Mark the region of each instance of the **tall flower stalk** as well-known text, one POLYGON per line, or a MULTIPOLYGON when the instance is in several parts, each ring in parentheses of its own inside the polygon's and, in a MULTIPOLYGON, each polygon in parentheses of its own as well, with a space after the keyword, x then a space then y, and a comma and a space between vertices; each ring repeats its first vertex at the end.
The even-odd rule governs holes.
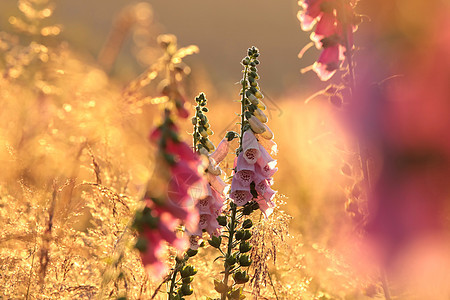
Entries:
POLYGON ((276 171, 276 161, 271 158, 269 152, 275 149, 276 145, 272 140, 273 134, 266 123, 268 119, 264 112, 265 106, 261 100, 263 96, 259 89, 257 81, 259 78, 256 67, 259 63, 259 52, 257 48, 253 47, 248 50, 247 56, 241 61, 244 68, 241 83, 241 107, 240 138, 234 165, 230 194, 230 208, 226 215, 218 218, 219 224, 225 226, 226 230, 224 235, 212 238, 209 242, 211 246, 218 248, 224 261, 223 281, 215 280, 215 288, 221 295, 221 299, 242 299, 243 287, 236 287, 249 281, 248 268, 252 262, 249 253, 252 247, 249 241, 252 236, 251 229, 253 222, 248 216, 254 211, 260 209, 267 217, 272 212, 274 205, 272 200, 276 192, 269 188, 273 181, 271 177, 276 171), (221 250, 222 237, 227 239, 226 248, 221 250), (229 284, 230 275, 235 283, 229 284))
MULTIPOLYGON (((165 51, 165 54, 154 69, 150 68, 125 88, 126 94, 130 95, 137 92, 156 76, 158 71, 165 69, 166 77, 161 84, 163 94, 165 98, 162 122, 152 131, 149 137, 150 142, 156 147, 156 169, 159 173, 150 179, 143 199, 144 203, 143 208, 136 212, 133 224, 138 233, 138 238, 135 246, 140 252, 143 264, 154 277, 162 277, 166 272, 167 267, 163 262, 167 243, 182 252, 188 248, 189 244, 188 239, 177 234, 182 225, 193 231, 197 230, 199 219, 199 214, 194 202, 193 195, 198 186, 205 186, 202 171, 202 163, 199 157, 181 138, 176 124, 177 116, 182 119, 188 117, 185 100, 180 84, 182 77, 179 72, 178 67, 183 57, 196 52, 198 47, 194 46, 178 49, 175 36, 169 35, 161 35, 158 40, 165 51)), ((184 262, 176 264, 176 268, 172 275, 176 277, 178 268, 184 267, 184 262)), ((174 289, 174 285, 170 284, 170 290, 174 289)))
MULTIPOLYGON (((302 9, 298 15, 303 30, 307 31, 312 29, 315 24, 317 24, 315 30, 311 35, 311 39, 315 44, 318 49, 323 49, 318 61, 313 64, 312 68, 317 74, 322 81, 328 81, 345 62, 346 66, 345 72, 341 79, 341 83, 337 85, 331 85, 324 90, 314 95, 313 97, 322 94, 326 95, 330 97, 330 102, 339 107, 344 103, 354 109, 356 103, 354 98, 356 83, 353 56, 354 45, 353 38, 353 34, 361 20, 361 16, 354 13, 353 9, 357 1, 353 0, 302 0, 298 2, 302 9)), ((357 143, 357 149, 365 192, 366 200, 371 189, 368 149, 360 139, 357 143)), ((357 204, 350 199, 346 204, 346 209, 356 217, 360 222, 363 216, 357 204)), ((384 293, 386 299, 391 299, 390 293, 386 277, 381 270, 381 280, 384 293)), ((358 193, 358 183, 352 189, 352 194, 358 193)), ((351 174, 350 170, 344 173, 351 174)))

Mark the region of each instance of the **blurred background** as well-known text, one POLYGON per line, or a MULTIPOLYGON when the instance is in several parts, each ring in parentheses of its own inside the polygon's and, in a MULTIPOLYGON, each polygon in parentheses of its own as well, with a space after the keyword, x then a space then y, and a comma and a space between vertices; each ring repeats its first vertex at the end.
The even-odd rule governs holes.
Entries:
MULTIPOLYGON (((193 75, 212 82, 206 91, 213 102, 215 98, 236 97, 232 84, 239 80, 241 68, 239 62, 245 54, 247 48, 253 45, 261 50, 261 86, 267 94, 279 98, 282 94, 307 88, 317 82, 314 74, 301 75, 299 69, 313 63, 318 54, 313 51, 301 61, 297 57, 298 52, 309 42, 309 34, 301 31, 296 15, 298 11, 297 1, 293 0, 275 2, 271 0, 229 1, 208 1, 195 0, 189 1, 147 1, 153 8, 153 21, 151 30, 175 34, 178 38, 179 44, 183 46, 193 44, 199 46, 200 53, 189 58, 188 62, 193 68, 193 75)), ((106 40, 115 19, 123 8, 133 3, 127 0, 99 0, 93 1, 81 0, 79 1, 57 1, 53 18, 55 22, 63 24, 62 39, 67 40, 76 50, 95 59, 106 40)), ((116 77, 125 81, 142 70, 142 66, 138 66, 130 48, 131 38, 130 35, 111 73, 116 77)), ((8 28, 8 17, 18 11, 15 0, 4 0, 0 5, 0 29, 4 30, 8 28)))

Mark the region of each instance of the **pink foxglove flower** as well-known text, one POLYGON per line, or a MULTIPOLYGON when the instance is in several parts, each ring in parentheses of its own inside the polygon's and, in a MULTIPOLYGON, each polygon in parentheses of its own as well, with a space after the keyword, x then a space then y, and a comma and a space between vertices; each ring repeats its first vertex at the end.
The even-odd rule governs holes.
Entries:
POLYGON ((305 0, 298 2, 302 8, 298 15, 303 31, 309 31, 317 23, 316 29, 311 35, 311 39, 315 44, 318 49, 323 49, 318 61, 314 63, 313 69, 321 80, 325 81, 331 78, 340 67, 345 57, 343 55, 347 49, 353 47, 353 31, 356 30, 356 22, 357 18, 353 12, 354 1, 348 0, 343 1, 333 0, 305 0))
POLYGON ((219 163, 224 160, 227 155, 229 152, 230 145, 230 141, 225 137, 219 144, 216 149, 210 156, 210 158, 214 160, 217 163, 219 163))
MULTIPOLYGON (((277 161, 273 159, 263 145, 260 144, 250 128, 243 135, 243 149, 235 161, 234 172, 231 187, 230 197, 237 206, 242 206, 253 200, 257 202, 265 215, 269 216, 272 212, 275 205, 272 200, 276 192, 271 189, 272 177, 277 170, 276 165, 277 161)), ((265 142, 272 153, 275 143, 265 142)), ((263 137, 259 140, 265 140, 263 137)))
POLYGON ((145 210, 137 213, 135 219, 135 226, 139 232, 141 258, 144 265, 151 275, 161 277, 166 270, 163 260, 165 245, 168 244, 182 251, 188 247, 189 243, 187 239, 176 235, 175 231, 179 225, 184 224, 196 231, 200 217, 192 199, 193 189, 203 186, 201 172, 201 161, 188 145, 179 140, 177 129, 167 112, 165 122, 151 133, 149 138, 152 143, 158 146, 158 156, 161 163, 160 167, 164 168, 167 172, 160 171, 161 176, 169 177, 163 179, 167 184, 167 192, 165 197, 160 195, 153 197, 151 188, 146 192, 145 210))
POLYGON ((218 164, 224 160, 229 151, 229 142, 227 138, 224 138, 214 152, 210 154, 202 148, 201 148, 200 152, 208 157, 209 161, 209 165, 206 172, 206 177, 207 181, 206 188, 207 193, 197 199, 196 208, 197 206, 200 216, 199 225, 197 230, 186 229, 191 238, 191 250, 198 248, 198 242, 196 243, 192 242, 193 241, 202 239, 202 231, 206 231, 211 236, 216 236, 220 235, 221 227, 216 219, 222 212, 224 204, 224 195, 227 190, 227 184, 220 178, 221 171, 218 164))
POLYGON ((244 154, 243 155, 245 159, 249 164, 253 164, 256 162, 260 155, 259 145, 257 140, 252 130, 248 130, 244 132, 242 140, 242 150, 244 154))

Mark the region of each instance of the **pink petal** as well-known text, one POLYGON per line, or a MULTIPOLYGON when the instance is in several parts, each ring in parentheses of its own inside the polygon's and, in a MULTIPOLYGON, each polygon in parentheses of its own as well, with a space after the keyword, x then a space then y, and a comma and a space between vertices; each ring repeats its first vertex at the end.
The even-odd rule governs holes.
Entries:
POLYGON ((268 218, 272 213, 275 206, 275 204, 271 201, 267 201, 263 198, 259 197, 256 200, 256 201, 259 205, 259 209, 262 211, 266 218, 268 218))
POLYGON ((229 151, 229 140, 228 142, 227 138, 224 138, 219 144, 216 149, 210 156, 210 158, 214 159, 214 160, 217 164, 223 161, 227 155, 229 151))
POLYGON ((328 47, 323 50, 320 56, 318 61, 314 64, 313 69, 317 74, 322 81, 326 81, 332 77, 340 65, 339 55, 340 51, 339 48, 339 44, 334 46, 328 47))
POLYGON ((256 164, 263 168, 267 166, 267 167, 271 169, 275 168, 277 161, 271 157, 264 147, 261 145, 260 144, 260 149, 261 155, 258 159, 256 164))
POLYGON ((245 190, 236 190, 232 192, 231 191, 230 197, 237 206, 242 206, 249 202, 252 198, 252 196, 250 192, 245 190))
POLYGON ((278 151, 277 146, 277 144, 271 138, 270 140, 263 138, 259 135, 256 135, 257 138, 259 143, 263 146, 270 155, 276 155, 278 151))
POLYGON ((177 159, 186 162, 195 162, 199 164, 201 163, 197 154, 193 152, 192 148, 189 146, 184 142, 175 142, 170 139, 168 139, 166 147, 166 151, 172 154, 177 156, 177 159))
MULTIPOLYGON (((231 185, 231 188, 230 192, 233 193, 234 191, 241 190, 250 192, 250 183, 246 184, 248 183, 244 182, 236 177, 233 177, 231 185)), ((236 174, 234 175, 236 176, 236 174)))
POLYGON ((242 145, 245 161, 246 159, 247 163, 252 164, 256 163, 256 162, 260 155, 259 145, 257 140, 252 130, 246 130, 243 135, 242 145))
POLYGON ((212 174, 207 173, 207 179, 212 188, 218 192, 218 193, 223 194, 225 189, 228 185, 218 176, 210 175, 212 174))
POLYGON ((250 163, 245 157, 245 153, 243 150, 239 155, 237 159, 237 162, 235 167, 237 171, 246 170, 252 171, 252 173, 255 169, 255 165, 254 163, 250 163))
POLYGON ((331 13, 323 13, 322 17, 321 17, 319 22, 318 22, 315 30, 311 35, 311 40, 315 42, 316 47, 319 49, 323 46, 321 40, 325 37, 332 36, 332 35, 337 33, 336 21, 336 17, 331 13))

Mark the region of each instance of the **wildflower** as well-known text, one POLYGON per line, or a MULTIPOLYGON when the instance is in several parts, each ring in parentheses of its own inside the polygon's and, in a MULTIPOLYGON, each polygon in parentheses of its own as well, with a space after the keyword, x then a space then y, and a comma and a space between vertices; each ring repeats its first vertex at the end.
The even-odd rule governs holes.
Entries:
POLYGON ((248 130, 244 132, 242 140, 243 156, 247 163, 252 164, 256 162, 260 155, 259 145, 257 140, 255 136, 251 130, 248 130))
POLYGON ((204 193, 201 189, 204 184, 200 173, 202 164, 199 158, 190 147, 178 138, 178 131, 170 117, 170 112, 166 110, 165 121, 149 135, 149 140, 158 146, 158 154, 161 169, 166 170, 160 173, 168 177, 163 179, 166 183, 166 195, 155 196, 155 192, 149 187, 145 197, 145 209, 137 212, 134 221, 134 227, 139 231, 139 238, 136 246, 140 251, 143 264, 150 273, 157 277, 161 277, 167 269, 161 262, 164 252, 165 243, 173 246, 181 251, 185 250, 189 244, 186 238, 178 237, 175 232, 180 225, 184 224, 192 230, 197 230, 198 222, 200 217, 192 199, 194 192, 200 188, 196 193, 204 193))
POLYGON ((207 102, 205 95, 202 92, 196 99, 197 104, 196 109, 196 115, 191 119, 194 126, 194 148, 202 155, 208 159, 208 165, 205 171, 206 184, 205 187, 205 193, 196 197, 196 207, 199 211, 200 217, 197 229, 186 228, 186 230, 191 237, 196 237, 201 240, 202 235, 202 231, 206 231, 211 236, 220 236, 221 226, 217 219, 222 212, 224 203, 224 194, 227 189, 227 184, 219 177, 222 173, 219 165, 225 158, 229 151, 229 143, 235 137, 235 133, 228 133, 226 137, 222 140, 217 149, 213 153, 209 153, 216 147, 206 138, 213 134, 205 114, 209 110, 205 107, 207 102))
POLYGON ((353 47, 353 33, 356 29, 358 18, 353 11, 354 1, 346 0, 347 1, 329 0, 300 0, 299 5, 303 8, 298 14, 298 18, 301 23, 302 30, 307 31, 311 30, 314 25, 317 24, 315 30, 311 35, 311 39, 315 44, 317 48, 323 50, 318 60, 314 63, 312 68, 321 80, 325 81, 331 78, 340 67, 345 58, 344 53, 353 47))
POLYGON ((267 216, 271 214, 274 204, 272 200, 276 192, 271 189, 272 177, 277 170, 276 165, 277 161, 272 158, 264 147, 257 140, 251 129, 244 132, 243 139, 243 151, 240 153, 235 161, 233 180, 232 180, 230 197, 236 205, 240 206, 244 205, 253 199, 259 204, 261 209, 267 216), (252 191, 257 193, 257 197, 253 195, 252 191), (253 183, 254 189, 251 188, 253 183))

